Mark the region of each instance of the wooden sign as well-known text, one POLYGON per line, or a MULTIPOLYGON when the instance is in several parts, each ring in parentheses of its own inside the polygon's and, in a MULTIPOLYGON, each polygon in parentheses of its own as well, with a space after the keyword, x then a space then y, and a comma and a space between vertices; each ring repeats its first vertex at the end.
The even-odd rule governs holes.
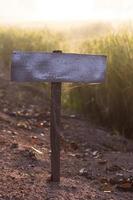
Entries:
POLYGON ((61 99, 61 82, 76 82, 95 83, 99 83, 104 82, 105 78, 106 60, 106 56, 100 55, 76 54, 68 54, 62 53, 58 51, 54 51, 53 53, 33 52, 14 52, 12 56, 11 73, 11 80, 14 81, 21 82, 44 81, 51 82, 51 126, 50 130, 51 150, 51 181, 56 182, 60 182, 60 121, 61 99))
POLYGON ((98 83, 104 81, 105 75, 106 60, 106 56, 97 55, 77 54, 54 53, 50 53, 20 52, 14 52, 12 58, 12 63, 11 74, 12 80, 20 82, 42 81, 53 82, 79 82, 94 83, 98 83))

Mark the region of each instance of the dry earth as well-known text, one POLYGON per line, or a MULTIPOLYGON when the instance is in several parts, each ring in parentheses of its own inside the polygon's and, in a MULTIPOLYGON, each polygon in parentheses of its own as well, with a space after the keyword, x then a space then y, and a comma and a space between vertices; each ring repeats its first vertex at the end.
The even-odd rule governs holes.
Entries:
MULTIPOLYGON (((121 136, 112 133, 100 127, 96 127, 89 123, 85 119, 72 115, 62 115, 61 140, 61 180, 60 184, 55 184, 50 182, 50 145, 49 141, 50 117, 49 109, 41 109, 37 106, 30 103, 25 106, 20 105, 14 101, 15 95, 6 101, 7 97, 5 91, 1 90, 0 111, 0 200, 126 200, 133 200, 133 141, 128 140, 121 136)), ((37 104, 41 105, 39 100, 37 104)), ((30 98, 25 99, 30 101, 30 98)), ((14 90, 13 88, 10 93, 14 90)))

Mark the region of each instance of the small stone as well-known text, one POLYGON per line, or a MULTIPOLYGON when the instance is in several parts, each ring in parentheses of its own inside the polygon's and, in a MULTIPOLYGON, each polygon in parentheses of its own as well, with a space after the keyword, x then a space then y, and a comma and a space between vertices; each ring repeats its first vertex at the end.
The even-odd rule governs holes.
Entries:
POLYGON ((71 118, 75 118, 77 116, 73 114, 74 115, 70 115, 71 118))
POLYGON ((92 150, 89 148, 84 150, 86 151, 84 152, 88 153, 92 150))
POLYGON ((40 126, 43 126, 45 124, 42 122, 41 121, 40 126))
POLYGON ((88 174, 86 169, 85 168, 81 168, 83 169, 80 169, 79 173, 81 176, 86 175, 88 174))
POLYGON ((37 136, 31 136, 32 139, 38 139, 37 136))
POLYGON ((10 134, 13 132, 9 130, 6 132, 10 134))
POLYGON ((71 153, 69 153, 69 156, 75 157, 76 155, 77 154, 71 153))
POLYGON ((96 151, 92 152, 93 157, 94 156, 97 156, 98 152, 99 151, 96 151))
POLYGON ((17 135, 19 134, 15 131, 13 131, 12 133, 13 135, 17 135))

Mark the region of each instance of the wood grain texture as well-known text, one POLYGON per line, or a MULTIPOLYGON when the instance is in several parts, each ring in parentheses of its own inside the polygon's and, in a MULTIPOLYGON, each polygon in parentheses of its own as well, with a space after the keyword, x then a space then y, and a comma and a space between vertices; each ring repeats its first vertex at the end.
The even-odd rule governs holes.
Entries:
POLYGON ((53 82, 76 82, 97 83, 104 82, 105 78, 106 60, 106 56, 100 55, 77 54, 55 53, 47 53, 41 52, 43 53, 33 52, 14 52, 12 56, 11 73, 11 79, 12 81, 23 82, 42 81, 53 82))

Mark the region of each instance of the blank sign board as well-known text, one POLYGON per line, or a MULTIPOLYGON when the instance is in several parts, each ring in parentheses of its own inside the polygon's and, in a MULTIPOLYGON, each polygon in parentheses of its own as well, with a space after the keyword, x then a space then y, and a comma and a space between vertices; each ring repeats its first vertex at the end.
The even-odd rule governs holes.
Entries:
POLYGON ((77 82, 96 83, 103 82, 105 78, 106 58, 106 56, 100 55, 77 54, 59 53, 54 53, 34 52, 14 52, 12 56, 11 76, 11 80, 13 81, 24 82, 39 81, 56 82, 77 82))

